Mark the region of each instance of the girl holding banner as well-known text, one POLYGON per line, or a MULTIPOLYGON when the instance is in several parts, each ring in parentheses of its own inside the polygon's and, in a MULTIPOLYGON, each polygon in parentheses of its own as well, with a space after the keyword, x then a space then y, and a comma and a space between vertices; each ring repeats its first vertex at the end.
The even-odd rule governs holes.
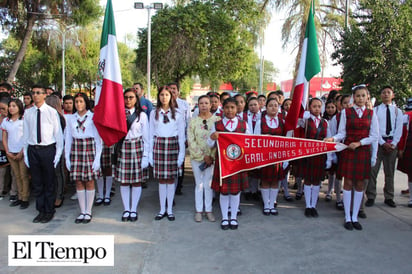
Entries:
POLYGON ((342 168, 342 176, 344 177, 343 196, 345 215, 345 221, 344 226, 348 231, 353 229, 362 230, 362 226, 358 221, 358 214, 362 199, 365 181, 369 179, 371 168, 371 144, 377 142, 379 133, 378 130, 378 121, 375 113, 371 110, 366 108, 367 98, 369 93, 366 85, 359 85, 352 88, 354 100, 354 107, 343 109, 341 114, 338 133, 331 138, 326 138, 325 141, 333 141, 338 142, 342 140, 349 147, 341 152, 342 168), (352 216, 351 213, 352 191, 354 191, 352 216))
MULTIPOLYGON (((278 163, 261 168, 261 192, 263 203, 263 214, 267 216, 272 215, 277 215, 278 211, 274 206, 277 198, 279 181, 285 176, 282 163, 278 163)), ((266 113, 256 124, 255 134, 261 134, 278 135, 285 136, 284 120, 279 117, 279 104, 276 98, 269 98, 266 103, 266 113)))
POLYGON ((153 168, 153 177, 159 181, 159 189, 160 211, 155 217, 155 220, 160 220, 166 216, 170 222, 176 220, 172 210, 175 191, 175 186, 174 182, 179 174, 179 167, 183 165, 185 154, 185 131, 183 114, 176 108, 170 91, 167 86, 159 87, 156 108, 151 112, 149 122, 150 122, 149 145, 150 143, 149 162, 153 168), (166 199, 167 201, 167 213, 166 210, 166 199))
MULTIPOLYGON (((216 192, 220 192, 220 204, 222 216, 221 227, 223 230, 232 229, 238 229, 237 212, 240 202, 240 192, 248 187, 247 173, 243 172, 236 174, 224 179, 220 178, 219 162, 216 162, 214 168, 214 172, 213 176, 212 187, 216 192), (231 209, 231 220, 229 221, 228 217, 229 205, 231 209)), ((214 147, 219 135, 219 132, 236 132, 250 134, 246 121, 238 119, 236 116, 237 110, 237 101, 233 98, 227 98, 223 104, 224 118, 213 125, 210 136, 207 140, 209 147, 214 147)))

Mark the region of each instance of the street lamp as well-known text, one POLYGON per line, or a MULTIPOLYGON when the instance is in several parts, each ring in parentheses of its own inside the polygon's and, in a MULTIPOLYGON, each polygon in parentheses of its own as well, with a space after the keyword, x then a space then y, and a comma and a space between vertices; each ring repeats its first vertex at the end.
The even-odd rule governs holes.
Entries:
MULTIPOLYGON (((62 41, 62 90, 61 92, 63 97, 66 93, 65 86, 65 60, 66 40, 66 33, 73 30, 76 27, 73 25, 70 26, 64 27, 63 31, 57 28, 53 28, 52 30, 55 31, 61 35, 62 41)), ((76 36, 76 39, 75 46, 79 47, 81 44, 81 43, 78 38, 77 32, 74 32, 76 36)), ((48 41, 48 47, 50 43, 50 35, 48 41)))
POLYGON ((159 10, 163 8, 163 3, 152 3, 149 5, 144 6, 144 2, 135 2, 134 4, 134 8, 137 9, 147 9, 148 13, 148 20, 147 27, 148 29, 147 34, 148 32, 147 41, 147 92, 148 99, 150 102, 151 79, 150 81, 151 69, 151 19, 150 10, 152 9, 159 10))

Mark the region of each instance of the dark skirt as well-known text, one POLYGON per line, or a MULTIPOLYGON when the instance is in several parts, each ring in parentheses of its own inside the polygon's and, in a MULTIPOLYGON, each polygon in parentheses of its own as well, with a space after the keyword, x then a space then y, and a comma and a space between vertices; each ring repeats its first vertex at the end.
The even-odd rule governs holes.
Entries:
POLYGON ((153 171, 153 175, 155 179, 164 180, 172 180, 178 177, 179 168, 178 167, 178 162, 179 146, 178 139, 175 135, 174 137, 155 137, 153 152, 153 165, 154 163, 153 171))
POLYGON ((220 174, 218 157, 216 157, 216 162, 214 166, 214 170, 211 188, 215 191, 221 193, 225 195, 230 194, 235 195, 249 187, 248 180, 248 174, 249 173, 245 172, 238 173, 222 180, 222 184, 220 187, 220 174))
POLYGON ((319 156, 315 156, 306 158, 306 162, 303 168, 303 177, 305 181, 306 182, 310 182, 317 183, 323 180, 324 180, 325 176, 326 155, 317 155, 319 156))
POLYGON ((143 180, 143 170, 141 169, 141 165, 143 154, 143 148, 142 137, 134 139, 128 140, 124 140, 120 152, 117 162, 115 177, 116 181, 122 184, 140 184, 143 180))
POLYGON ((371 151, 370 146, 360 146, 355 151, 347 149, 342 151, 339 160, 341 163, 341 172, 342 177, 355 181, 360 181, 365 180, 370 178, 371 166, 371 151))
POLYGON ((96 180, 99 175, 99 172, 93 172, 92 167, 93 163, 95 159, 96 151, 95 140, 92 138, 79 139, 73 138, 70 155, 70 162, 71 166, 70 175, 70 179, 73 181, 87 181, 96 180))
POLYGON ((408 175, 409 178, 412 178, 412 165, 410 161, 412 160, 412 138, 408 136, 408 137, 405 149, 403 155, 403 157, 398 159, 398 162, 397 169, 402 172, 408 175))

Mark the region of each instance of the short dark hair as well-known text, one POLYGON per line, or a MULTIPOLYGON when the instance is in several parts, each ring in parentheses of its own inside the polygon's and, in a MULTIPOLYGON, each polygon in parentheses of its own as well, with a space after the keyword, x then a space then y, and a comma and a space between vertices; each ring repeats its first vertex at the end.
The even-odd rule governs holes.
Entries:
POLYGON ((137 82, 133 84, 133 86, 138 85, 139 85, 142 90, 144 89, 144 87, 142 83, 138 82, 137 82))
POLYGON ((279 95, 284 96, 284 92, 281 90, 276 90, 275 93, 279 95))
POLYGON ((9 91, 12 91, 12 88, 11 84, 10 84, 6 82, 2 82, 1 84, 0 82, 0 87, 4 87, 5 88, 9 91))
POLYGON ((236 100, 234 99, 236 98, 230 97, 226 99, 225 99, 223 103, 223 107, 229 103, 233 103, 237 106, 238 104, 236 100))
POLYGON ((261 94, 256 98, 260 99, 258 98, 265 98, 266 100, 266 96, 262 94, 261 94))
POLYGON ((180 88, 178 83, 176 82, 172 82, 166 85, 170 87, 172 85, 176 85, 176 86, 179 92, 180 90, 180 88))
POLYGON ((42 89, 42 90, 45 94, 46 90, 46 89, 44 85, 38 84, 34 84, 31 88, 31 90, 36 89, 34 88, 41 89, 42 89))
POLYGON ((392 86, 388 85, 383 86, 380 90, 380 93, 382 93, 384 89, 389 89, 393 92, 394 92, 394 88, 393 90, 392 86))
POLYGON ((54 93, 50 94, 50 97, 52 95, 57 96, 61 101, 62 97, 61 93, 56 91, 57 92, 52 92, 54 93))
POLYGON ((68 94, 68 95, 63 96, 63 102, 69 100, 70 100, 74 101, 74 97, 72 95, 68 94))

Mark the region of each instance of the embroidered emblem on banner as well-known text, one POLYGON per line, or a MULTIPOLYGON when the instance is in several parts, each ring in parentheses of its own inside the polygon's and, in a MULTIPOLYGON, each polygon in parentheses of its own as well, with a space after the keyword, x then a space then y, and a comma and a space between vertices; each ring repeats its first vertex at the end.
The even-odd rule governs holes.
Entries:
POLYGON ((226 156, 229 160, 235 160, 243 158, 243 150, 236 144, 230 144, 226 149, 224 152, 226 156))

